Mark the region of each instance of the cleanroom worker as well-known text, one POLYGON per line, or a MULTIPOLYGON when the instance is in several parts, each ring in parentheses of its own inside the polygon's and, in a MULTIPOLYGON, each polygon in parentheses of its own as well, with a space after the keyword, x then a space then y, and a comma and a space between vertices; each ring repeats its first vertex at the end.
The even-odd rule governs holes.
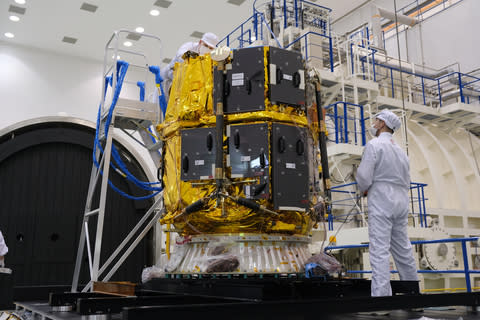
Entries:
POLYGON ((177 51, 176 56, 172 59, 168 65, 161 70, 161 75, 164 81, 172 82, 173 78, 173 69, 176 62, 183 62, 182 56, 188 51, 192 51, 201 55, 211 52, 216 46, 219 41, 218 37, 214 34, 210 32, 206 32, 198 42, 187 42, 182 45, 177 51))
POLYGON ((359 188, 363 195, 368 197, 369 250, 372 273, 371 296, 391 296, 392 292, 390 284, 390 252, 393 257, 401 280, 408 281, 418 281, 417 270, 411 244, 408 237, 407 230, 409 206, 409 191, 410 183, 409 160, 405 152, 396 144, 392 138, 393 133, 400 128, 401 123, 399 118, 392 111, 384 110, 376 115, 374 123, 369 132, 376 137, 368 142, 365 147, 361 162, 358 168, 356 178, 359 188))
POLYGON ((0 267, 4 267, 5 266, 4 257, 8 252, 8 248, 5 242, 2 234, 0 230, 0 267))

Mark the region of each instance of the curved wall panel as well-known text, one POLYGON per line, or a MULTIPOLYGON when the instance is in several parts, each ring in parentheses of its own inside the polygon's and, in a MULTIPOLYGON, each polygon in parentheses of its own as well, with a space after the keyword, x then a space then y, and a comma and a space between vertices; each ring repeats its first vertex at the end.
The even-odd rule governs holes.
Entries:
POLYGON ((412 180, 416 182, 423 182, 429 184, 425 191, 427 200, 426 205, 431 208, 450 209, 464 211, 478 211, 480 207, 480 199, 479 195, 480 185, 480 174, 477 166, 480 165, 480 139, 476 136, 463 129, 459 128, 448 132, 437 127, 421 125, 413 121, 408 121, 409 150, 412 180))

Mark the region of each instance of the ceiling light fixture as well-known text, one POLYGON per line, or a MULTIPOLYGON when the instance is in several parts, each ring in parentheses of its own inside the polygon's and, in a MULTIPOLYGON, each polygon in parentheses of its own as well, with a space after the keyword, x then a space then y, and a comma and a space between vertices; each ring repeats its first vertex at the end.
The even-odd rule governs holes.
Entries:
POLYGON ((160 11, 155 9, 153 9, 150 11, 150 15, 154 16, 158 16, 160 15, 160 11))
POLYGON ((14 38, 14 34, 9 32, 7 32, 3 35, 5 35, 5 37, 10 38, 14 38))
POLYGON ((127 47, 131 47, 133 45, 132 42, 128 41, 126 41, 122 44, 127 47))
POLYGON ((26 3, 26 1, 24 0, 16 0, 14 1, 18 4, 22 4, 22 5, 26 3))
POLYGON ((143 27, 138 27, 134 30, 139 33, 143 33, 145 31, 143 27))
POLYGON ((8 17, 10 18, 9 19, 14 22, 18 22, 20 19, 18 16, 12 15, 8 17))

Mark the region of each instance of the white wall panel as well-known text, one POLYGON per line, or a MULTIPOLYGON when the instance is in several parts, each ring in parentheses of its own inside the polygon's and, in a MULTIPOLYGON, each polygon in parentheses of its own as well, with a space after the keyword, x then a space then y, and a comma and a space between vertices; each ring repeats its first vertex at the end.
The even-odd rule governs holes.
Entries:
POLYGON ((102 65, 98 62, 71 57, 25 47, 8 45, 4 43, 0 45, 0 92, 3 114, 0 118, 0 128, 34 117, 56 115, 60 112, 64 112, 74 117, 95 121, 100 97, 102 65))
MULTIPOLYGON (((421 25, 417 25, 407 31, 408 58, 415 63, 421 65, 423 61, 422 56, 422 46, 425 66, 437 69, 439 69, 456 62, 460 62, 461 72, 467 72, 479 68, 480 64, 478 57, 478 52, 480 49, 479 41, 480 37, 477 32, 478 20, 480 9, 480 1, 474 0, 463 0, 463 1, 425 20, 421 25), (421 42, 423 39, 423 46, 421 42)), ((396 38, 392 37, 386 41, 387 53, 392 56, 397 57, 397 45, 396 38)), ((400 34, 402 58, 406 58, 405 45, 405 31, 400 34)))

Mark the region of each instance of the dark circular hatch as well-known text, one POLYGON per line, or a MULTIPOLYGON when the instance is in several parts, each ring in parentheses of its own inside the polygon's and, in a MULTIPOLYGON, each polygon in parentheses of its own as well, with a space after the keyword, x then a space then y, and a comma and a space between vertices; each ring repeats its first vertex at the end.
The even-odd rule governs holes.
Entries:
MULTIPOLYGON (((17 128, 0 137, 0 229, 10 250, 6 257, 6 263, 14 272, 15 288, 67 286, 71 284, 92 166, 92 152, 95 130, 83 121, 59 121, 34 122, 17 128)), ((102 247, 101 264, 105 261, 152 204, 152 200, 135 201, 127 199, 109 189, 107 199, 102 247)), ((139 282, 144 265, 153 265, 153 235, 151 231, 137 247, 111 280, 117 280, 139 282)), ((124 146, 115 142, 129 170, 141 180, 148 180, 144 171, 134 157, 124 146)), ((110 170, 110 179, 117 187, 130 194, 141 197, 147 193, 127 181, 114 170, 110 170)), ((85 251, 80 279, 80 284, 84 284, 89 280, 88 259, 85 251)), ((96 224, 96 217, 91 217, 89 224, 90 241, 93 249, 96 224)), ((98 208, 100 186, 98 184, 92 207, 98 208)))

